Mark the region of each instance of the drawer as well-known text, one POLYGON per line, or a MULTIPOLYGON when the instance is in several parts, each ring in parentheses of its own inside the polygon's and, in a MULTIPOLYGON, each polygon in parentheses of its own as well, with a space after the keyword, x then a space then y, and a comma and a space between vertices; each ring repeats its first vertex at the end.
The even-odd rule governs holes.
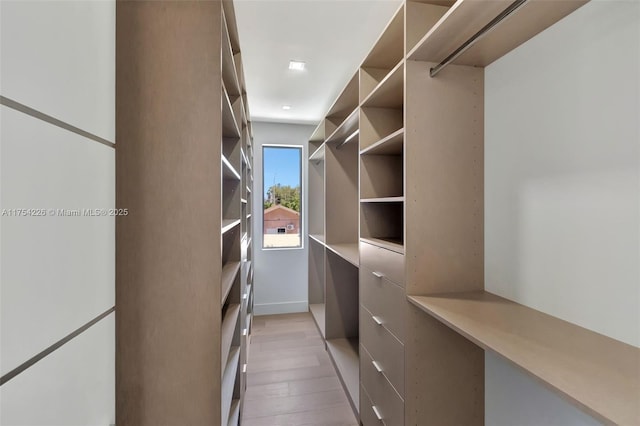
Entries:
POLYGON ((373 360, 371 356, 364 347, 361 347, 360 353, 361 365, 361 377, 362 385, 372 404, 375 417, 377 419, 376 411, 386 426, 404 426, 404 402, 383 374, 377 371, 372 362, 373 360))
POLYGON ((376 276, 371 270, 361 267, 359 279, 360 287, 360 303, 373 315, 382 321, 384 327, 388 329, 399 341, 404 342, 405 316, 406 305, 407 303, 404 289, 382 277, 376 276))
MULTIPOLYGON (((394 387, 400 396, 404 396, 404 386, 405 382, 404 371, 404 345, 382 326, 377 324, 368 310, 362 306, 360 308, 360 341, 382 370, 384 374, 394 387)), ((372 393, 368 394, 373 398, 372 393)))
POLYGON ((360 408, 359 412, 360 416, 360 420, 363 426, 378 426, 383 425, 382 421, 378 419, 378 418, 373 408, 374 405, 371 401, 364 388, 365 387, 360 386, 360 408))
POLYGON ((405 280, 404 277, 404 255, 371 244, 360 242, 359 248, 360 252, 360 265, 368 269, 384 276, 389 280, 404 287, 405 280))

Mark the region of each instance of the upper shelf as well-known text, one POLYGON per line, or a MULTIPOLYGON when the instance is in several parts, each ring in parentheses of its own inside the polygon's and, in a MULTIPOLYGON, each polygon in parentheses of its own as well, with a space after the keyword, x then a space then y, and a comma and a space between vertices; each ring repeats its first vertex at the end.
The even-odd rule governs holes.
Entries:
POLYGON ((480 291, 433 296, 407 296, 410 302, 483 348, 499 354, 590 414, 605 422, 624 425, 640 424, 640 408, 637 401, 640 391, 640 349, 634 347, 495 295, 480 291))
POLYGON ((343 119, 349 116, 358 106, 359 86, 358 73, 356 73, 349 81, 343 89, 327 113, 327 118, 339 119, 343 119))
POLYGON ((341 143, 346 142, 355 135, 353 134, 358 131, 359 121, 359 111, 357 108, 348 116, 344 120, 329 137, 325 141, 326 144, 333 143, 341 143))
POLYGON ((325 145, 323 144, 309 157, 309 161, 319 162, 324 160, 325 152, 325 145))
POLYGON ((222 45, 222 77, 229 95, 232 97, 240 96, 241 90, 233 51, 230 40, 227 26, 225 21, 223 18, 222 39, 221 43, 222 45))
POLYGON ((398 9, 393 17, 378 39, 368 55, 363 62, 361 67, 366 68, 377 68, 389 70, 397 64, 404 56, 404 4, 398 8, 398 9))
POLYGON ((224 155, 220 158, 222 158, 223 168, 223 177, 224 179, 228 179, 240 181, 241 180, 241 176, 240 175, 226 157, 224 155))
POLYGON ((372 91, 362 103, 362 107, 395 108, 403 107, 404 87, 404 61, 400 61, 384 78, 372 91))
MULTIPOLYGON (((231 99, 229 95, 223 82, 222 87, 223 98, 222 101, 223 137, 234 138, 240 138, 241 136, 239 127, 236 118, 234 110, 231 99)), ((238 98, 235 98, 233 102, 235 104, 238 98)))
POLYGON ((360 155, 402 155, 403 151, 404 133, 404 127, 398 130, 360 151, 360 155))
MULTIPOLYGON (((563 18, 587 2, 589 0, 529 0, 526 4, 501 23, 454 61, 453 64, 477 66, 486 66, 563 18)), ((441 62, 509 6, 512 2, 489 0, 458 0, 418 43, 408 54, 408 59, 435 62, 441 62)))

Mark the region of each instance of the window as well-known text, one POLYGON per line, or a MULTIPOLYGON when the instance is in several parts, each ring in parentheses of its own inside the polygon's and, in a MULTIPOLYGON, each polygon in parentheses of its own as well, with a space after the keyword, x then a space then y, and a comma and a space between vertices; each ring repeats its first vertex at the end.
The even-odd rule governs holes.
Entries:
POLYGON ((302 248, 302 146, 287 146, 265 145, 263 151, 263 248, 302 248))

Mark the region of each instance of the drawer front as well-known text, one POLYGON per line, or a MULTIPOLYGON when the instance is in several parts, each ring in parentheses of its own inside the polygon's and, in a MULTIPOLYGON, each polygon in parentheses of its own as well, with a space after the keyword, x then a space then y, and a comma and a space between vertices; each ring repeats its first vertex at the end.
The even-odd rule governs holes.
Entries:
POLYGON ((375 412, 373 408, 374 404, 372 403, 363 386, 360 386, 360 420, 363 426, 379 426, 383 425, 382 421, 378 419, 375 412))
POLYGON ((366 243, 360 241, 360 265, 386 277, 387 279, 404 287, 405 280, 404 275, 404 255, 379 247, 366 243))
POLYGON ((404 402, 383 374, 378 372, 372 363, 373 359, 364 347, 361 347, 360 353, 361 365, 361 378, 363 387, 366 393, 371 399, 371 403, 375 407, 374 414, 377 411, 386 426, 404 426, 404 402))
POLYGON ((399 341, 404 342, 405 317, 406 299, 404 289, 382 277, 377 277, 371 270, 361 267, 359 280, 360 286, 360 301, 365 308, 373 315, 382 321, 384 327, 388 329, 399 341))
MULTIPOLYGON (((361 306, 360 309, 360 341, 384 373, 399 394, 404 398, 404 386, 405 382, 404 371, 404 345, 382 326, 377 324, 368 310, 361 306)), ((368 394, 373 398, 372 393, 368 394)))

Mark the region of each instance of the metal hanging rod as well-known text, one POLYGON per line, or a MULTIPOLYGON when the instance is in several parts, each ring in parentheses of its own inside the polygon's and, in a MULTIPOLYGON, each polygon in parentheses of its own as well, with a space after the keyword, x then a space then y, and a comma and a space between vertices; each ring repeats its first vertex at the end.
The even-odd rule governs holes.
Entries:
POLYGON ((451 63, 486 35, 498 25, 525 4, 529 0, 516 0, 480 30, 470 38, 457 49, 443 60, 440 64, 430 69, 430 76, 434 77, 444 68, 451 63))
POLYGON ((336 149, 339 149, 346 144, 356 136, 359 134, 359 129, 357 129, 341 143, 338 145, 337 145, 336 149))

